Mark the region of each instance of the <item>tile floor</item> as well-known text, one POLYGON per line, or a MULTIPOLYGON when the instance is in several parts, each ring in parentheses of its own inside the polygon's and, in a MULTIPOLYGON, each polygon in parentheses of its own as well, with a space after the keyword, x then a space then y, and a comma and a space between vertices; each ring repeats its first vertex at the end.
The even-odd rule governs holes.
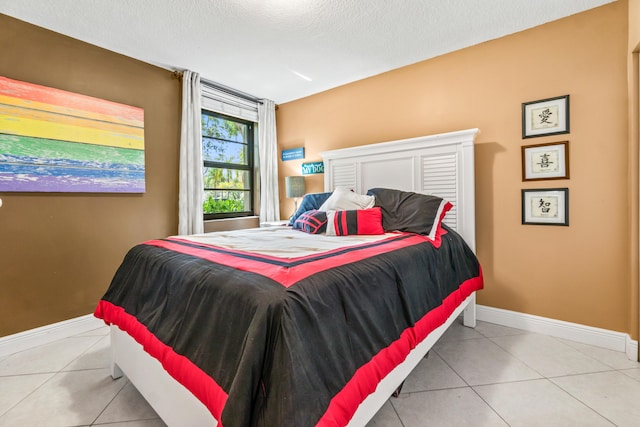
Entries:
MULTIPOLYGON (((628 360, 624 354, 582 344, 487 323, 480 322, 475 330, 454 324, 405 382, 401 396, 388 401, 367 427, 484 426, 640 426, 640 364, 628 360)), ((109 330, 105 327, 36 348, 0 358, 0 427, 60 426, 156 427, 165 425, 125 377, 113 381, 107 373, 109 330)))

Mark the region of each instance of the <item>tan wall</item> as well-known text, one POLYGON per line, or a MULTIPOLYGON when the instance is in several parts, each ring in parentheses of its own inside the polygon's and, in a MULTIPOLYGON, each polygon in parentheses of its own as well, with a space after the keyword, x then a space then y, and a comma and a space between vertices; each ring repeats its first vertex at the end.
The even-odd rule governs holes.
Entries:
POLYGON ((70 194, 0 193, 4 203, 0 210, 0 336, 91 313, 127 250, 134 244, 149 239, 177 233, 177 201, 180 103, 180 85, 170 72, 25 23, 0 14, 0 75, 15 79, 57 88, 143 108, 145 113, 146 194, 133 195, 111 194, 70 194))
MULTIPOLYGON (((320 160, 320 151, 476 127, 481 129, 476 145, 477 251, 484 268, 487 288, 479 293, 480 304, 629 333, 637 337, 637 321, 632 323, 630 300, 637 286, 629 281, 632 273, 629 201, 629 153, 627 88, 628 2, 621 1, 513 35, 340 87, 317 95, 280 105, 277 113, 279 149, 305 146, 306 161, 320 160), (522 140, 521 134, 521 103, 566 94, 570 94, 571 134, 522 140), (521 182, 521 145, 570 140, 570 180, 521 182), (521 225, 521 188, 569 187, 570 194, 570 227, 521 225)), ((280 162, 281 186, 285 176, 300 173, 300 162, 280 162)), ((307 177, 307 191, 322 191, 323 175, 307 177)), ((293 201, 280 197, 283 216, 291 214, 293 201)))
POLYGON ((629 36, 630 46, 632 51, 637 50, 640 46, 640 0, 629 0, 629 36))

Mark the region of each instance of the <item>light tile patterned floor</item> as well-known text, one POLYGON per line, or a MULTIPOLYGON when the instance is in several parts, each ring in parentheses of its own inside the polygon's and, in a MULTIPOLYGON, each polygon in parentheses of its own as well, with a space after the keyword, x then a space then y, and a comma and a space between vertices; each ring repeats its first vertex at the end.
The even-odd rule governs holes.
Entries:
MULTIPOLYGON (((428 358, 423 359, 405 383, 400 398, 391 398, 367 427, 485 426, 640 426, 640 364, 628 360, 624 354, 600 348, 487 323, 480 322, 475 330, 454 324, 434 347, 428 358)), ((0 358, 0 427, 68 427, 75 426, 156 427, 165 425, 126 378, 112 380, 107 370, 109 337, 107 327, 0 358)))

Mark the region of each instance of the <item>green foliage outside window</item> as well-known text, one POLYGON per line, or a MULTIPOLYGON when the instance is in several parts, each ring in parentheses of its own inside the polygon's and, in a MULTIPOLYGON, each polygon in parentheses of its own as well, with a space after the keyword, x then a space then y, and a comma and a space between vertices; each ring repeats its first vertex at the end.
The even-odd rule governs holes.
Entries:
POLYGON ((204 213, 232 212, 240 212, 244 211, 244 200, 220 199, 215 199, 213 195, 209 194, 205 200, 203 204, 203 209, 204 213))

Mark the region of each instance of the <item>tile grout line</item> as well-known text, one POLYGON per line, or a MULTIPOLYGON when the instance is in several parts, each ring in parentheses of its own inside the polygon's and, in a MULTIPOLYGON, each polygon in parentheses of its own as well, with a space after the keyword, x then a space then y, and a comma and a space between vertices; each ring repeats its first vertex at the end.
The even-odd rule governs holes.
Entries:
MULTIPOLYGON (((591 411, 604 419, 614 425, 616 424, 607 417, 568 391, 563 388, 558 384, 553 381, 553 378, 561 378, 565 377, 578 376, 608 372, 614 372, 618 370, 608 364, 597 359, 555 338, 555 337, 543 334, 538 334, 548 337, 558 343, 569 348, 594 361, 602 365, 610 368, 610 369, 598 371, 571 374, 554 376, 547 376, 542 374, 505 348, 495 341, 490 337, 486 337, 493 343, 542 377, 546 381, 559 389, 591 411)), ((537 381, 541 379, 532 380, 522 380, 525 381, 537 381)), ((505 384, 503 383, 497 383, 494 385, 505 384)), ((471 387, 477 395, 476 390, 471 387)), ((491 406, 487 401, 487 405, 491 406)))
MULTIPOLYGON (((549 378, 548 381, 555 386, 589 409, 616 427, 616 423, 611 420, 606 416, 576 396, 575 396, 569 391, 565 389, 560 385, 553 381, 552 378, 549 378)), ((587 374, 575 374, 578 375, 589 375, 587 374)), ((561 377, 553 377, 556 378, 563 378, 561 377)), ((566 375, 569 376, 575 376, 573 375, 566 375)), ((612 372, 610 371, 604 371, 607 372, 612 372)))
MULTIPOLYGON (((59 372, 49 372, 45 373, 41 373, 21 374, 24 375, 43 375, 47 374, 51 376, 48 378, 38 386, 34 388, 31 392, 28 393, 21 399, 13 405, 9 407, 6 411, 0 414, 0 420, 13 409, 46 384, 50 382, 54 378, 58 375, 59 372)), ((20 375, 15 375, 18 376, 20 375)))
MULTIPOLYGON (((442 361, 468 386, 463 388, 469 388, 472 392, 482 400, 493 413, 495 413, 498 418, 504 421, 507 426, 511 426, 496 409, 491 405, 483 398, 478 393, 474 388, 474 387, 470 385, 466 379, 462 376, 451 366, 447 360, 434 349, 435 352, 442 361)), ((489 338, 474 328, 473 329, 480 334, 483 339, 490 341, 489 338)))
POLYGON ((102 409, 95 418, 90 424, 90 426, 94 426, 96 422, 100 417, 106 410, 115 400, 120 393, 122 393, 125 387, 129 382, 130 381, 126 378, 125 377, 126 381, 123 381, 123 385, 113 397, 102 409))

